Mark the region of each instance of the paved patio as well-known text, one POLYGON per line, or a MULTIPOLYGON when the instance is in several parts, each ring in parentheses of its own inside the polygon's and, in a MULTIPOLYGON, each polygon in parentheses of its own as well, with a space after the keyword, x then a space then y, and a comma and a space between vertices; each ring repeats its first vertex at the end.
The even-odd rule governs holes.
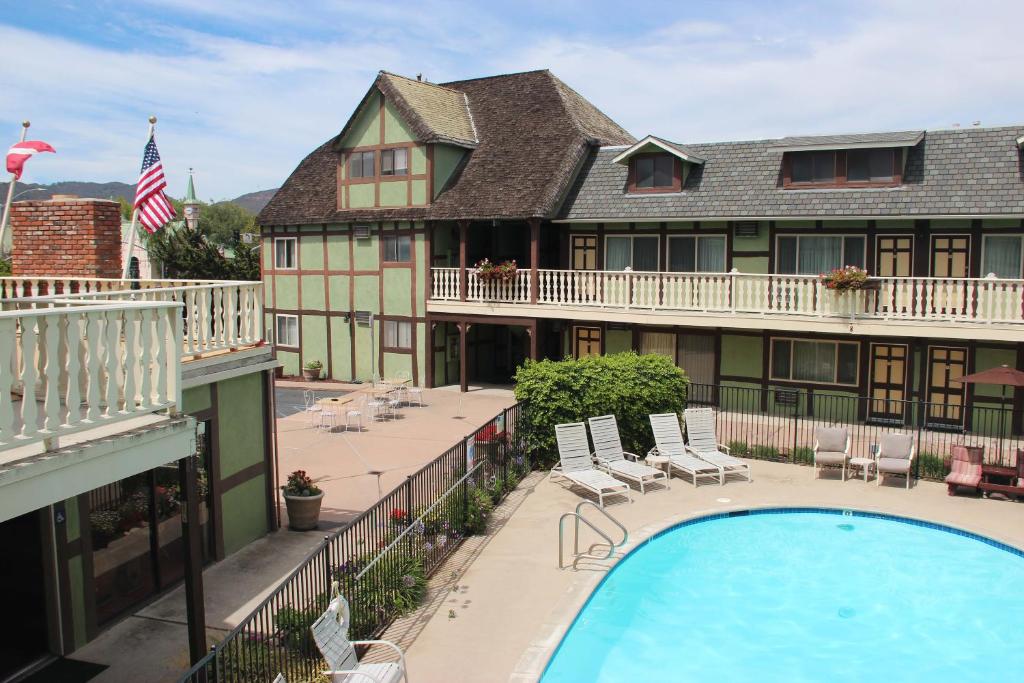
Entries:
MULTIPOLYGON (((289 532, 286 515, 282 508, 282 529, 254 542, 203 572, 208 638, 213 644, 243 619, 321 542, 323 536, 378 500, 378 476, 369 471, 379 471, 380 492, 387 493, 408 476, 515 401, 509 389, 481 388, 461 395, 456 387, 424 391, 424 407, 401 408, 399 419, 367 424, 362 432, 323 432, 310 428, 308 417, 290 406, 297 390, 300 405, 302 383, 278 382, 278 432, 279 468, 282 479, 293 469, 306 469, 326 492, 320 528, 317 532, 289 532)), ((179 586, 121 620, 71 657, 110 666, 92 681, 99 683, 135 683, 139 681, 175 681, 188 667, 184 586, 179 586), (145 667, 140 666, 140 653, 144 653, 145 667)), ((315 382, 317 393, 342 393, 361 390, 364 386, 315 382)))
MULTIPOLYGON (((426 608, 392 627, 388 634, 407 645, 410 677, 418 683, 441 683, 537 680, 554 648, 594 587, 619 557, 656 532, 678 521, 710 513, 770 506, 824 506, 887 512, 945 523, 973 531, 1024 548, 1024 504, 966 496, 948 497, 944 484, 920 481, 907 492, 902 479, 892 478, 879 488, 873 480, 850 479, 842 483, 836 474, 825 473, 817 480, 811 467, 753 460, 754 482, 730 481, 724 486, 707 484, 697 488, 674 477, 669 491, 650 491, 643 497, 635 490, 633 503, 610 504, 608 510, 629 529, 630 543, 610 561, 581 560, 576 570, 558 570, 558 515, 573 509, 582 498, 556 481, 533 475, 512 494, 507 505, 519 508, 501 515, 500 529, 475 549, 471 563, 456 557, 454 567, 443 567, 426 608)), ((591 511, 588 517, 602 527, 599 513, 591 511)), ((596 536, 583 536, 583 545, 598 540, 596 536)), ((603 528, 614 529, 603 519, 603 528)))

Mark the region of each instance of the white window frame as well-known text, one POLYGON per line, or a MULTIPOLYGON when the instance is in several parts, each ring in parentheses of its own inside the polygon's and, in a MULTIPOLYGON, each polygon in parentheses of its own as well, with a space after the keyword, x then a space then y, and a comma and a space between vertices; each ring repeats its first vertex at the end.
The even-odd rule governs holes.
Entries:
MULTIPOLYGON (((274 266, 275 270, 293 270, 297 269, 298 253, 297 237, 276 237, 274 240, 274 266), (283 244, 291 241, 292 245, 291 257, 292 255, 292 265, 281 265, 279 248, 279 244, 283 244)), ((284 255, 287 256, 287 251, 284 255)))
MULTIPOLYGON (((867 234, 858 232, 850 233, 815 233, 811 234, 805 233, 793 232, 789 233, 778 233, 775 237, 773 266, 776 274, 783 274, 778 271, 780 260, 780 239, 793 237, 797 238, 796 269, 799 275, 800 267, 800 258, 799 241, 803 238, 816 238, 837 237, 841 238, 858 237, 863 240, 862 262, 866 269, 868 265, 867 260, 867 251, 868 241, 867 234)), ((842 250, 840 267, 847 265, 845 238, 842 242, 842 250)), ((811 274, 804 274, 810 277, 811 274)))
MULTIPOLYGON (((411 235, 382 233, 381 237, 382 241, 382 260, 386 263, 411 263, 413 259, 413 253, 414 243, 411 235), (404 260, 396 258, 389 258, 388 249, 387 250, 388 241, 393 239, 399 242, 403 239, 407 240, 409 245, 409 258, 404 260)), ((400 252, 400 248, 396 251, 400 252)))
MULTIPOLYGON (((656 241, 656 251, 659 263, 658 266, 660 269, 660 258, 661 252, 660 239, 660 235, 656 234, 613 233, 607 234, 604 235, 603 254, 604 258, 603 263, 607 269, 608 259, 608 238, 628 238, 630 243, 630 264, 633 264, 633 240, 636 238, 654 238, 656 241)), ((657 270, 653 271, 643 271, 646 272, 660 272, 657 270)), ((624 271, 612 271, 615 272, 626 272, 624 271)))
POLYGON ((811 339, 795 337, 769 337, 769 359, 767 371, 769 381, 776 382, 788 382, 802 384, 812 384, 822 386, 858 387, 861 373, 861 342, 826 339, 811 339), (794 346, 793 342, 816 343, 826 343, 835 345, 835 381, 829 382, 816 381, 812 380, 793 379, 793 358, 794 346), (839 365, 838 360, 838 348, 840 344, 856 346, 857 364, 854 383, 838 382, 839 365), (775 341, 790 341, 790 378, 780 378, 773 375, 775 348, 775 341))
MULTIPOLYGON (((993 237, 1014 237, 1018 238, 1020 242, 1021 258, 1020 263, 1024 271, 1024 233, 1012 232, 1010 233, 995 233, 982 235, 981 270, 981 277, 987 277, 989 273, 984 269, 988 238, 993 237)), ((1016 278, 1006 278, 1009 279, 1020 279, 1024 276, 1020 272, 1016 278)))
POLYGON ((295 348, 299 348, 301 343, 301 336, 299 321, 299 316, 292 314, 275 314, 275 344, 280 347, 295 348), (295 344, 288 343, 291 339, 281 340, 281 322, 291 319, 295 321, 295 344))
POLYGON ((723 240, 722 255, 722 262, 727 270, 728 260, 728 237, 726 233, 714 233, 698 234, 695 233, 691 234, 683 234, 667 235, 666 272, 677 272, 710 273, 718 271, 710 271, 700 270, 697 257, 700 252, 699 241, 703 239, 716 238, 723 240), (679 239, 691 237, 695 239, 694 244, 694 263, 698 268, 693 271, 671 271, 673 241, 679 239))
POLYGON ((389 320, 382 320, 382 345, 384 349, 391 350, 412 351, 412 336, 413 324, 411 321, 389 320), (389 333, 389 328, 393 329, 395 345, 388 344, 389 333), (407 345, 403 345, 403 329, 407 329, 407 345))

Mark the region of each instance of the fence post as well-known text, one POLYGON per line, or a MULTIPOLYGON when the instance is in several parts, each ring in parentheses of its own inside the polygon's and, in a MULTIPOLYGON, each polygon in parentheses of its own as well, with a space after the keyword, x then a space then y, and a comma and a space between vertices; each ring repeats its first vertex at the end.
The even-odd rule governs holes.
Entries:
MULTIPOLYGON (((405 493, 406 524, 410 526, 414 518, 412 498, 412 475, 408 475, 404 483, 405 493)), ((411 557, 412 543, 412 532, 406 534, 406 545, 409 550, 409 554, 411 557)))

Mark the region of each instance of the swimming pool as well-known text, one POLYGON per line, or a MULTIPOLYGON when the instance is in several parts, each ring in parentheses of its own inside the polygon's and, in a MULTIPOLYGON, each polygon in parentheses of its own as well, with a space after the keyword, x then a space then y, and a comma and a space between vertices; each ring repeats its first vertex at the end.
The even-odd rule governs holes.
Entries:
POLYGON ((598 681, 874 681, 932 681, 1007 680, 1018 675, 1024 636, 1019 620, 1024 611, 1024 558, 1020 552, 982 538, 943 527, 881 515, 824 510, 784 509, 714 516, 690 521, 662 532, 624 558, 594 592, 559 645, 541 679, 543 683, 598 681))

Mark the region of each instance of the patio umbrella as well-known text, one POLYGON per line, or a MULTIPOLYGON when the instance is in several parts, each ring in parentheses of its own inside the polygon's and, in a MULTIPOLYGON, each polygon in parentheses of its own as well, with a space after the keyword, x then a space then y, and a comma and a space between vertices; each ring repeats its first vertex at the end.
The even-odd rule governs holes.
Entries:
MULTIPOLYGON (((1007 386, 1024 387, 1024 372, 1008 366, 1004 364, 998 367, 991 368, 983 371, 962 376, 958 381, 962 383, 997 385, 1002 386, 1002 398, 1005 403, 1007 386)), ((999 455, 1002 456, 1002 435, 1004 431, 1005 412, 1001 407, 1000 421, 999 455)))

